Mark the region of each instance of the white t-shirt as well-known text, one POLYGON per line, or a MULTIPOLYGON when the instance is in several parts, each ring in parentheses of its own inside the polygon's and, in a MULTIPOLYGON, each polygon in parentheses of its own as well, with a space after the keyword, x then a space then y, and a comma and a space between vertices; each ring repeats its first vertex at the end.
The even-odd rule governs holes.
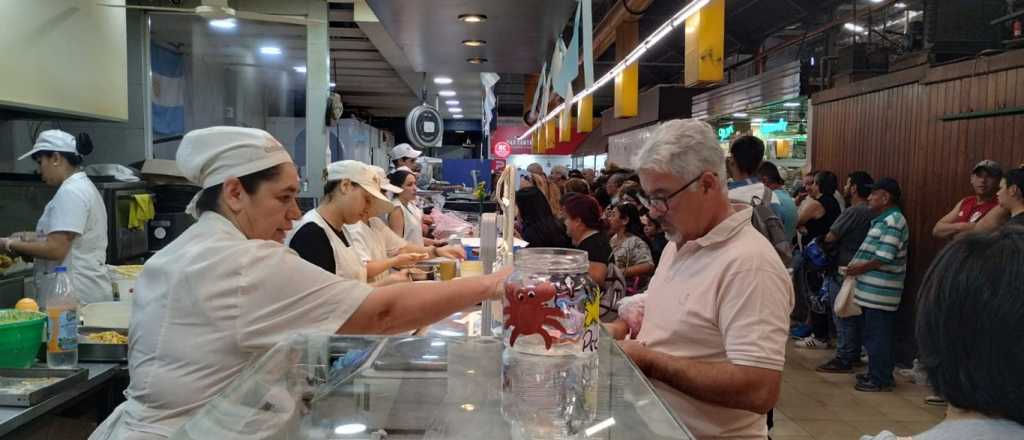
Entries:
MULTIPOLYGON (((666 247, 648 288, 643 323, 637 339, 649 349, 704 362, 733 364, 782 371, 784 364, 790 312, 794 301, 792 284, 786 270, 770 244, 751 224, 752 209, 748 206, 735 205, 738 211, 701 238, 686 243, 679 249, 672 241, 666 247)), ((766 417, 749 411, 726 408, 691 397, 658 380, 651 381, 679 421, 688 427, 697 438, 764 439, 767 434, 766 417)))
POLYGON ((274 241, 248 239, 231 223, 219 214, 206 211, 196 223, 147 262, 137 282, 130 326, 129 355, 130 384, 125 394, 127 400, 89 438, 126 440, 166 438, 208 402, 222 392, 242 371, 274 345, 292 334, 304 331, 335 333, 373 290, 366 284, 340 278, 302 259, 292 250, 274 241))
MULTIPOLYGON (((394 233, 387 224, 377 217, 371 217, 367 223, 362 222, 345 226, 352 247, 365 265, 369 261, 383 260, 398 254, 401 248, 405 247, 407 243, 403 238, 394 233)), ((388 273, 385 271, 369 279, 370 283, 387 277, 388 273)))
MULTIPOLYGON (((77 172, 68 177, 61 185, 54 196, 48 203, 36 226, 36 232, 42 237, 54 232, 70 232, 76 234, 68 254, 63 261, 36 259, 35 270, 37 275, 52 273, 57 266, 65 266, 70 274, 73 292, 82 304, 113 300, 111 283, 105 265, 108 241, 106 209, 100 193, 84 172, 77 172)), ((39 292, 41 297, 45 297, 46 292, 39 292)))

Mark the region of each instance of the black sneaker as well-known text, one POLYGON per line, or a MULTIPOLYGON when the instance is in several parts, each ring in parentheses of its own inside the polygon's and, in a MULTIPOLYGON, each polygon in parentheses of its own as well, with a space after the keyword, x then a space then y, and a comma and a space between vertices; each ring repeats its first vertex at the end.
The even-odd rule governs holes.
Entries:
POLYGON ((893 391, 893 385, 881 385, 869 380, 865 382, 859 382, 855 385, 854 389, 858 391, 865 392, 888 392, 893 391))
POLYGON ((860 373, 855 376, 857 383, 871 382, 870 376, 866 373, 860 373))
POLYGON ((849 373, 853 372, 852 366, 848 363, 844 361, 837 358, 833 358, 833 359, 817 367, 816 370, 817 372, 826 373, 849 373))

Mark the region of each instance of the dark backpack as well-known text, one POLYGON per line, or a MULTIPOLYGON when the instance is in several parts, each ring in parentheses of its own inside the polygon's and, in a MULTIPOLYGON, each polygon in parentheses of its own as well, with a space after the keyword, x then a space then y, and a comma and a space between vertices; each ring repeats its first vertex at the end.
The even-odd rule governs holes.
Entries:
POLYGON ((792 250, 792 246, 785 233, 784 225, 782 221, 770 206, 770 202, 772 198, 772 191, 766 184, 762 197, 754 196, 749 203, 752 206, 753 212, 751 220, 753 225, 772 245, 786 267, 790 267, 793 255, 792 250))

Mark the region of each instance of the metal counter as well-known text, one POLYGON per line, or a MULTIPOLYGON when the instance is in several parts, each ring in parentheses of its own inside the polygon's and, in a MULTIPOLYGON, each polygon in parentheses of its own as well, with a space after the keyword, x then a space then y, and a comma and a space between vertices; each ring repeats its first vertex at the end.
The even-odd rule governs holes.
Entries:
POLYGON ((0 436, 3 436, 66 403, 77 397, 90 392, 102 385, 122 371, 126 370, 126 365, 117 363, 80 363, 78 367, 88 369, 89 375, 86 381, 77 385, 73 388, 28 408, 6 407, 0 407, 0 436))

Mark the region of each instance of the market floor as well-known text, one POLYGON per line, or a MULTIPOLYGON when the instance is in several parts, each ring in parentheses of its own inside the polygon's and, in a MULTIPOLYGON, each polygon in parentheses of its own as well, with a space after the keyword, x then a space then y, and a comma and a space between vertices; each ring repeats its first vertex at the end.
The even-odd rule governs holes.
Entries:
POLYGON ((861 435, 874 435, 885 429, 900 435, 907 436, 925 431, 943 419, 946 408, 926 405, 922 399, 931 393, 927 387, 911 383, 897 375, 897 385, 894 392, 869 393, 858 392, 853 389, 855 382, 854 374, 826 374, 814 372, 815 367, 831 358, 835 350, 818 350, 796 349, 790 345, 787 350, 787 361, 783 376, 782 392, 774 413, 774 427, 769 434, 773 440, 830 440, 859 439, 861 435))

